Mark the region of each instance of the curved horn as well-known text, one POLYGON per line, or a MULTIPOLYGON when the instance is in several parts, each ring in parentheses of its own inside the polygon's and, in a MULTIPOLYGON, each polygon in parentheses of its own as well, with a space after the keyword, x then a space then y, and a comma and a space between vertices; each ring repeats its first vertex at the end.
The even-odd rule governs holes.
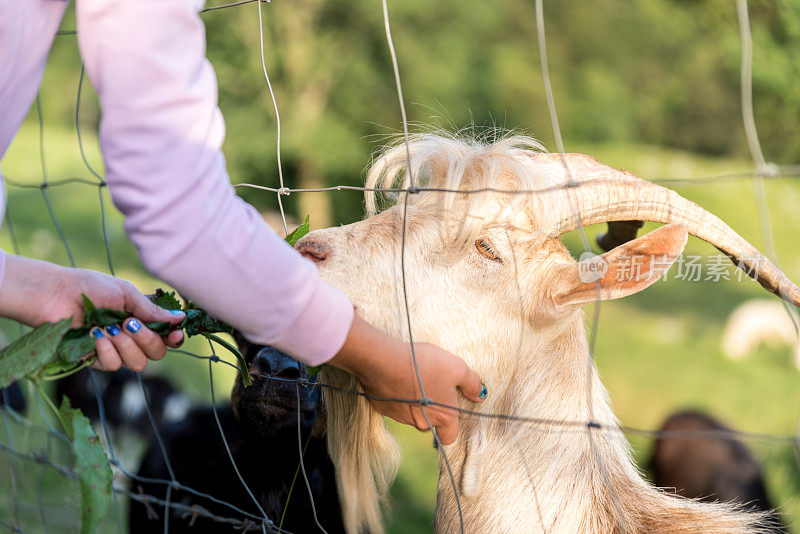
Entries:
POLYGON ((690 234, 710 243, 730 258, 734 264, 760 283, 764 288, 800 308, 800 289, 779 269, 747 241, 716 216, 671 190, 641 179, 626 171, 617 170, 602 164, 588 156, 577 154, 536 154, 533 158, 545 166, 541 169, 562 182, 564 187, 547 190, 537 202, 541 206, 548 206, 552 218, 546 226, 548 235, 556 237, 579 227, 604 222, 629 221, 650 221, 664 223, 677 223, 685 226, 690 234))

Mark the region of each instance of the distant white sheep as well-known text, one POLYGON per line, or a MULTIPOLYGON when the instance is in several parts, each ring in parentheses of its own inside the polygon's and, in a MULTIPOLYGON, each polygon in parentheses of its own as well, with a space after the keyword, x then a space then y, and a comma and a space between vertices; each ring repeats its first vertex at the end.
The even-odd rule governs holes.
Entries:
POLYGON ((788 313, 785 307, 781 302, 773 300, 754 299, 747 301, 735 308, 727 320, 721 343, 721 349, 726 356, 735 360, 742 360, 762 344, 773 345, 787 345, 793 348, 794 362, 795 366, 800 370, 800 342, 793 317, 788 313))
MULTIPOLYGON (((758 517, 726 504, 704 503, 673 497, 642 480, 590 356, 582 307, 598 299, 612 299, 632 294, 657 281, 681 253, 689 232, 717 246, 770 290, 799 305, 800 290, 724 222, 674 192, 577 154, 544 154, 533 140, 517 136, 486 143, 427 135, 410 143, 411 173, 419 185, 458 192, 424 191, 398 198, 398 204, 355 224, 312 232, 296 246, 314 252, 321 276, 347 293, 362 316, 395 338, 408 340, 400 268, 404 202, 407 206, 405 257, 408 302, 415 341, 435 343, 462 357, 482 378, 492 394, 478 407, 462 399, 462 407, 490 413, 576 424, 528 423, 461 413, 459 439, 444 448, 456 479, 467 533, 554 532, 577 533, 642 532, 755 532, 758 517), (576 263, 558 237, 582 224, 639 220, 670 223, 638 239, 618 244, 606 254, 576 263)), ((329 448, 335 464, 347 532, 382 532, 379 504, 396 471, 400 453, 382 418, 365 399, 326 388, 329 448)), ((400 144, 381 155, 368 173, 368 188, 408 186, 406 146, 400 144)), ((441 462, 434 530, 440 534, 460 531, 454 489, 441 462)), ((320 382, 357 390, 358 382, 346 373, 325 367, 320 382)), ((369 213, 376 213, 375 195, 366 196, 369 213)))

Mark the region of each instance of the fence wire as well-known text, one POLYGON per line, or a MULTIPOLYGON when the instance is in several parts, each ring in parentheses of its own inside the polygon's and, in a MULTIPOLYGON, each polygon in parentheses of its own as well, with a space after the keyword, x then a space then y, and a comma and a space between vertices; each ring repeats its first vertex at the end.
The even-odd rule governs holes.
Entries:
MULTIPOLYGON (((303 457, 305 449, 301 429, 301 388, 328 388, 377 402, 399 402, 418 406, 436 442, 455 497, 461 533, 465 530, 459 492, 448 457, 425 410, 434 407, 485 419, 507 421, 530 426, 531 431, 585 434, 618 518, 618 528, 623 529, 623 512, 595 441, 597 434, 622 434, 647 438, 736 439, 791 447, 800 460, 800 418, 796 435, 783 435, 732 430, 700 431, 665 431, 599 423, 594 420, 592 381, 594 374, 593 354, 598 334, 600 306, 599 285, 589 332, 589 350, 586 365, 586 396, 590 417, 586 421, 527 417, 462 408, 428 399, 417 363, 407 291, 405 251, 408 195, 429 192, 473 194, 491 192, 513 195, 535 195, 566 187, 567 191, 593 183, 573 180, 566 158, 561 158, 570 183, 554 188, 504 190, 500 188, 452 189, 419 186, 412 173, 409 131, 397 52, 392 38, 388 0, 380 0, 386 39, 398 100, 409 174, 406 188, 371 188, 341 185, 311 189, 285 187, 281 158, 281 128, 279 107, 268 72, 264 46, 262 4, 269 0, 246 0, 206 7, 201 14, 257 3, 261 65, 275 115, 277 131, 276 151, 279 183, 277 188, 241 182, 234 187, 262 190, 276 195, 284 232, 289 233, 282 197, 295 193, 353 191, 403 194, 400 269, 404 303, 404 328, 408 335, 421 398, 384 398, 302 378, 288 379, 250 371, 254 377, 296 385, 298 467, 311 501, 314 521, 319 532, 327 532, 318 517, 303 457)), ((170 354, 207 361, 213 416, 232 468, 259 514, 244 510, 242 504, 186 486, 177 479, 140 374, 137 378, 149 423, 169 474, 167 479, 145 478, 130 471, 119 458, 106 416, 106 411, 95 371, 89 371, 104 443, 111 465, 123 475, 125 482, 115 481, 112 495, 118 531, 125 532, 120 497, 144 504, 151 513, 163 512, 163 531, 168 533, 173 512, 186 519, 205 518, 244 532, 287 532, 275 518, 269 518, 239 470, 220 421, 214 386, 214 367, 221 364, 240 371, 239 367, 217 356, 214 345, 210 343, 208 354, 199 354, 180 349, 169 349, 170 354), (187 492, 204 504, 224 507, 226 514, 213 513, 201 504, 188 505, 172 500, 172 491, 187 492), (156 484, 166 489, 165 499, 135 490, 137 483, 156 484)), ((0 443, 0 450, 9 457, 9 479, 10 517, 0 518, 0 524, 12 532, 24 533, 22 513, 31 506, 20 499, 20 473, 39 465, 35 505, 42 531, 49 532, 43 489, 49 472, 71 481, 78 480, 71 466, 59 460, 56 445, 68 443, 66 435, 53 427, 42 409, 39 389, 30 388, 28 399, 36 405, 41 423, 14 411, 5 397, 1 415, 8 444, 0 443), (39 452, 29 448, 33 435, 43 436, 46 445, 39 452), (15 436, 14 424, 23 431, 15 436)), ((778 165, 767 161, 761 151, 753 111, 752 80, 752 47, 747 0, 736 0, 742 52, 741 77, 742 120, 754 167, 749 170, 689 178, 674 177, 649 180, 660 185, 685 186, 749 179, 753 182, 763 240, 768 256, 777 263, 769 220, 769 210, 763 188, 764 181, 782 178, 800 178, 800 165, 778 165)), ((81 158, 91 178, 75 176, 50 181, 46 163, 44 141, 45 124, 39 97, 36 101, 42 181, 36 186, 5 177, 6 183, 14 188, 38 188, 71 266, 77 265, 65 233, 53 209, 49 192, 64 185, 81 184, 98 189, 100 222, 109 274, 115 274, 105 205, 106 181, 88 162, 81 133, 80 110, 85 72, 81 69, 75 109, 75 124, 81 158)), ((565 153, 553 88, 549 79, 543 0, 534 0, 533 13, 536 24, 536 39, 550 122, 559 154, 565 153)), ((570 196, 583 249, 592 252, 574 198, 570 196)), ((15 254, 20 252, 10 205, 5 216, 15 254)), ((538 508, 540 490, 531 476, 531 482, 538 508)), ((797 327, 797 312, 787 305, 786 309, 797 327)), ((544 532, 551 530, 538 510, 540 525, 544 532)), ((76 36, 75 30, 59 30, 57 36, 76 36)))

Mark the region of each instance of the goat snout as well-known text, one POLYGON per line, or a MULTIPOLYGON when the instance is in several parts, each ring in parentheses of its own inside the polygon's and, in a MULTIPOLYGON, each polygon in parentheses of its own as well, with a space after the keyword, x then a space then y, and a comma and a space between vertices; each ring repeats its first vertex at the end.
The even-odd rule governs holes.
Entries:
POLYGON ((297 243, 296 248, 300 254, 316 263, 321 263, 328 259, 332 253, 331 247, 320 240, 312 239, 305 239, 297 243))
POLYGON ((259 374, 278 377, 289 379, 296 379, 300 378, 301 374, 300 364, 289 356, 278 350, 271 347, 265 347, 258 352, 253 362, 259 374))

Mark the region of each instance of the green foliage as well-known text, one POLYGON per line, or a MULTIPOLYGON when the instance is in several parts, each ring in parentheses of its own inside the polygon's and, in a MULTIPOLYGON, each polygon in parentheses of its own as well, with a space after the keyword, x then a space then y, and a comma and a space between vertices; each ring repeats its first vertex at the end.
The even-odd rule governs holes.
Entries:
POLYGON ((217 333, 232 333, 233 331, 230 326, 209 316, 204 310, 196 307, 193 303, 189 302, 183 310, 186 314, 186 317, 180 326, 185 332, 187 336, 201 335, 217 333))
POLYGON ((122 310, 115 310, 108 308, 96 308, 89 298, 84 294, 82 294, 84 305, 84 312, 83 321, 84 325, 89 326, 89 325, 103 327, 121 322, 130 315, 122 310))
POLYGON ((59 415, 70 443, 75 459, 73 470, 78 477, 80 485, 81 501, 81 534, 90 534, 96 532, 101 521, 108 507, 112 489, 113 475, 106 455, 98 437, 95 433, 88 418, 84 416, 80 410, 70 406, 69 400, 65 395, 59 410, 59 415))
MULTIPOLYGON (((183 308, 173 292, 166 292, 159 288, 150 298, 152 302, 166 309, 183 311, 186 315, 183 321, 177 327, 164 322, 149 323, 145 325, 160 335, 167 335, 170 331, 178 328, 183 329, 186 336, 190 337, 200 335, 223 346, 236 357, 241 371, 241 378, 245 387, 250 386, 252 382, 245 359, 238 349, 223 339, 215 335, 219 333, 233 334, 233 330, 230 326, 209 316, 205 311, 199 308, 193 302, 187 302, 183 308)), ((308 217, 305 222, 307 227, 308 217)))
POLYGON ((296 242, 306 235, 309 231, 309 215, 306 215, 304 222, 294 230, 286 236, 285 240, 290 246, 294 246, 296 242))
POLYGON ((46 323, 22 336, 0 351, 0 388, 5 387, 17 380, 33 373, 48 363, 53 359, 57 347, 63 336, 70 326, 71 319, 67 318, 54 323, 46 323))
MULTIPOLYGON (((94 360, 95 339, 91 335, 91 329, 117 323, 130 316, 126 312, 107 308, 97 308, 86 295, 82 295, 84 300, 84 323, 81 327, 69 329, 71 318, 64 319, 54 324, 48 323, 39 326, 0 351, 0 387, 4 387, 15 381, 26 377, 34 379, 57 379, 78 371, 94 360)), ((246 387, 252 383, 243 355, 232 345, 213 334, 222 333, 230 334, 234 331, 230 326, 209 316, 206 312, 190 301, 182 310, 187 315, 179 325, 173 325, 163 322, 151 322, 144 325, 163 337, 176 329, 182 329, 187 337, 201 335, 222 345, 236 356, 242 371, 242 380, 246 387)), ((180 305, 173 292, 167 293, 160 289, 150 298, 157 304, 163 304, 168 309, 181 309, 180 305)))
POLYGON ((90 332, 93 327, 103 327, 121 322, 129 316, 126 312, 107 308, 97 308, 86 295, 82 294, 84 306, 83 326, 69 330, 63 337, 58 346, 57 353, 62 362, 74 364, 88 356, 94 351, 95 341, 90 332))
POLYGON ((57 353, 61 362, 68 364, 75 364, 82 358, 92 353, 95 347, 95 340, 90 333, 91 328, 88 325, 74 329, 70 329, 63 337, 57 348, 57 353))
MULTIPOLYGON (((748 156, 739 103, 740 44, 735 4, 725 0, 653 0, 622 5, 612 0, 567 0, 545 3, 547 51, 558 113, 568 150, 575 144, 620 142, 654 144, 713 155, 748 156)), ((379 6, 370 0, 263 4, 266 63, 281 112, 285 186, 361 185, 366 156, 400 131, 399 112, 379 6)), ((407 0, 389 5, 409 118, 419 129, 500 126, 527 131, 554 149, 539 66, 533 11, 529 1, 513 0, 497 5, 476 0, 407 0)), ((202 15, 207 29, 208 53, 219 78, 219 102, 226 119, 226 162, 233 181, 277 185, 275 146, 275 119, 270 98, 265 98, 254 4, 202 15)), ((800 70, 800 14, 796 0, 749 3, 754 43, 754 94, 756 119, 766 158, 781 163, 800 163, 800 92, 796 88, 800 70)), ((80 64, 73 37, 57 38, 41 90, 46 118, 73 126, 75 100, 64 97, 64 87, 76 87, 80 64)), ((328 195, 337 223, 357 220, 363 213, 357 194, 328 195)), ((96 100, 87 86, 81 111, 86 132, 100 118, 96 100)), ((240 193, 259 208, 276 208, 276 196, 241 188, 240 193)), ((283 200, 290 213, 312 213, 297 194, 283 200)), ((70 11, 63 27, 75 27, 70 11)))
POLYGON ((174 291, 170 292, 166 292, 162 289, 158 288, 153 295, 149 297, 152 302, 162 308, 169 310, 181 310, 181 303, 176 297, 174 291))

